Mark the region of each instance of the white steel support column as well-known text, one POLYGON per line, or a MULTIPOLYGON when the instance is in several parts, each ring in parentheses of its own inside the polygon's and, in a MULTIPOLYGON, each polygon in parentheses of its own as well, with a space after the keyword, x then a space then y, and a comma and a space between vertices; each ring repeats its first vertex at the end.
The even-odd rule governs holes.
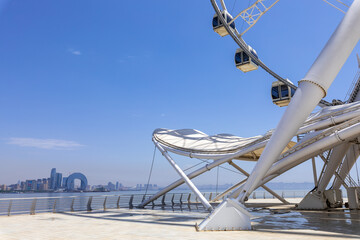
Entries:
POLYGON ((353 143, 347 152, 347 153, 340 170, 339 172, 340 180, 339 177, 336 177, 333 184, 333 189, 338 189, 340 188, 342 184, 342 180, 345 179, 354 165, 360 154, 360 152, 359 145, 353 143))
MULTIPOLYGON (((298 130, 301 125, 325 95, 330 86, 360 38, 360 0, 354 0, 352 5, 318 57, 306 75, 304 79, 299 82, 299 87, 296 92, 272 136, 250 176, 244 186, 237 200, 244 203, 248 196, 260 183, 272 165, 278 158, 283 150, 298 130)), ((243 207, 242 204, 235 206, 234 201, 227 199, 204 220, 199 226, 203 229, 210 229, 214 230, 218 228, 224 229, 223 221, 227 218, 231 218, 233 222, 228 223, 229 227, 237 227, 241 228, 250 224, 250 218, 246 218, 245 209, 239 210, 243 207), (228 209, 232 207, 232 212, 228 209)))
POLYGON ((329 159, 326 165, 325 170, 322 175, 321 175, 317 186, 314 190, 309 192, 302 200, 298 205, 298 209, 325 209, 328 207, 326 203, 326 197, 324 193, 326 188, 330 181, 332 177, 341 163, 346 153, 350 146, 349 143, 343 143, 333 148, 329 159))
POLYGON ((314 156, 312 159, 313 176, 314 178, 314 185, 317 186, 318 184, 317 177, 316 164, 314 156))
MULTIPOLYGON (((325 151, 341 144, 338 138, 335 134, 333 134, 320 140, 306 147, 299 150, 280 160, 274 164, 268 172, 265 178, 261 181, 259 186, 268 182, 285 172, 298 165, 310 158, 314 156, 318 155, 325 151)), ((343 139, 350 139, 360 134, 360 122, 350 127, 340 131, 338 135, 343 139)))
POLYGON ((344 157, 350 146, 350 144, 348 143, 344 143, 334 148, 332 152, 329 160, 324 173, 321 179, 319 179, 319 182, 317 187, 317 191, 323 193, 330 181, 336 170, 339 166, 344 158, 344 157))
MULTIPOLYGON (((360 155, 360 152, 359 145, 355 144, 352 144, 349 149, 344 160, 338 175, 342 178, 340 180, 339 177, 335 177, 333 184, 333 189, 340 189, 342 182, 347 176, 360 155)), ((356 94, 354 101, 355 102, 360 101, 360 93, 359 89, 357 89, 355 84, 353 91, 354 92, 350 95, 356 94)), ((358 55, 357 54, 358 59, 358 63, 360 64, 358 55)))
MULTIPOLYGON (((266 183, 279 176, 285 172, 311 158, 320 154, 324 151, 326 151, 337 146, 341 144, 338 137, 333 134, 320 140, 310 145, 295 152, 280 160, 272 166, 263 180, 259 183, 258 187, 266 183)), ((343 130, 339 132, 339 136, 343 139, 350 139, 360 134, 360 124, 356 124, 349 128, 343 130)), ((240 186, 237 190, 230 195, 230 197, 234 198, 238 195, 241 190, 243 186, 240 186)))
MULTIPOLYGON (((265 178, 261 181, 257 187, 259 187, 264 184, 279 176, 285 172, 309 159, 318 155, 325 151, 335 147, 341 145, 339 138, 348 140, 353 138, 360 134, 360 125, 359 123, 338 132, 338 134, 333 134, 318 141, 314 142, 314 143, 291 154, 275 163, 268 172, 265 178)), ((236 198, 241 191, 243 186, 242 181, 235 185, 240 187, 228 197, 232 198, 236 198)))
MULTIPOLYGON (((275 163, 267 173, 266 177, 281 174, 303 162, 308 159, 314 156, 321 154, 322 152, 332 148, 340 144, 338 137, 339 135, 343 139, 349 139, 354 137, 360 134, 360 122, 350 127, 340 131, 336 137, 336 134, 331 134, 331 135, 313 143, 304 148, 297 151, 282 159, 275 163)), ((260 182, 263 183, 265 182, 260 182)))
POLYGON ((220 194, 216 196, 213 200, 214 202, 219 200, 223 198, 225 195, 238 188, 246 182, 247 178, 245 179, 244 179, 236 184, 230 187, 220 194))
MULTIPOLYGON (((268 141, 267 139, 266 141, 255 144, 245 149, 239 151, 235 153, 229 155, 225 157, 214 161, 188 174, 187 176, 190 180, 212 169, 233 159, 245 154, 256 150, 264 147, 268 141)), ((169 185, 152 196, 139 205, 139 207, 143 207, 160 197, 168 192, 181 185, 185 182, 183 178, 181 178, 169 185)))
MULTIPOLYGON (((272 195, 285 204, 289 204, 289 202, 288 202, 283 198, 275 192, 270 189, 269 187, 265 186, 265 184, 264 184, 259 187, 261 187, 272 195)), ((229 164, 242 173, 246 176, 249 177, 249 173, 248 173, 237 165, 231 161, 230 160, 229 164)))
POLYGON ((156 147, 157 147, 162 154, 169 162, 177 172, 184 180, 189 187, 196 195, 207 210, 209 211, 213 210, 212 206, 210 204, 206 199, 196 187, 182 170, 175 162, 170 156, 167 152, 167 151, 162 148, 155 140, 154 143, 156 147))
POLYGON ((323 89, 313 83, 306 81, 302 81, 288 107, 277 127, 269 142, 265 148, 261 156, 251 174, 243 189, 243 191, 239 196, 239 201, 244 202, 248 196, 255 188, 278 157, 294 135, 301 125, 316 106, 324 95, 323 89))
POLYGON ((306 75, 304 79, 299 82, 299 87, 296 91, 294 96, 285 112, 276 129, 260 158, 251 175, 245 185, 239 200, 243 202, 248 197, 248 192, 252 192, 254 188, 264 176, 274 162, 302 124, 319 102, 326 94, 327 90, 335 78, 360 38, 360 0, 355 0, 349 9, 347 13, 306 75))

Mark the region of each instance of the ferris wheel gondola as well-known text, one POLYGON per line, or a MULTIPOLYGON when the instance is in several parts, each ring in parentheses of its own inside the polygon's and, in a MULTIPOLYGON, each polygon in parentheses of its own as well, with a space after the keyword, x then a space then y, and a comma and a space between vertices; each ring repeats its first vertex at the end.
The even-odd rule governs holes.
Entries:
MULTIPOLYGON (((213 30, 221 36, 223 37, 228 35, 228 33, 226 29, 223 24, 219 18, 217 14, 215 14, 212 21, 213 30)), ((233 20, 233 17, 225 10, 221 12, 222 16, 229 25, 232 30, 234 31, 235 29, 235 22, 231 21, 233 20)))
MULTIPOLYGON (((236 67, 245 73, 251 71, 258 69, 259 66, 258 65, 256 61, 243 50, 240 48, 239 47, 236 51, 235 56, 235 61, 236 67)), ((249 46, 249 50, 256 59, 259 59, 255 50, 249 46)))
POLYGON ((271 94, 272 100, 274 104, 281 107, 288 106, 288 105, 290 102, 295 93, 295 89, 294 89, 283 83, 279 81, 276 81, 272 83, 271 94))

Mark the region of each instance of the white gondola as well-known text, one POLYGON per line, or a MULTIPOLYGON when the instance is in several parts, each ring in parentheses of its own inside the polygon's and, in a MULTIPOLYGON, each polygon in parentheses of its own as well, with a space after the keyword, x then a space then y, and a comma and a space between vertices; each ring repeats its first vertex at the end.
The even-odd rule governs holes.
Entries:
MULTIPOLYGON (((258 64, 240 48, 236 50, 235 57, 235 61, 236 67, 245 73, 251 71, 258 69, 258 64)), ((256 51, 249 46, 249 51, 258 59, 256 51)))
MULTIPOLYGON (((223 37, 224 36, 228 35, 228 33, 221 21, 218 17, 216 13, 213 18, 212 24, 213 26, 213 30, 221 36, 223 37)), ((222 15, 227 23, 234 19, 233 18, 227 11, 223 11, 222 14, 222 15)), ((233 22, 230 24, 230 28, 233 30, 235 30, 235 22, 233 22)))
POLYGON ((281 107, 286 106, 290 103, 291 99, 293 96, 296 90, 283 83, 279 81, 276 81, 272 83, 271 94, 273 103, 281 107))

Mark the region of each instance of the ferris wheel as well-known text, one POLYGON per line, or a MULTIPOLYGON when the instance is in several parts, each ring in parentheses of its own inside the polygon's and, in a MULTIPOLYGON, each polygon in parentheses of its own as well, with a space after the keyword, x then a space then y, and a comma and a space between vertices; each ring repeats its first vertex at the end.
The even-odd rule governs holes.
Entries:
MULTIPOLYGON (((230 229, 251 230, 251 224, 250 215, 243 204, 247 201, 251 193, 261 184, 268 174, 273 164, 278 164, 278 159, 284 149, 294 136, 306 119, 320 102, 324 105, 331 105, 322 99, 326 96, 328 90, 355 47, 360 42, 360 0, 353 0, 351 5, 344 4, 344 0, 326 0, 325 2, 345 14, 335 30, 306 74, 304 78, 299 81, 299 85, 290 104, 285 111, 272 135, 267 143, 251 173, 244 184, 238 187, 232 196, 222 201, 198 226, 198 230, 226 230, 230 229)), ((243 39, 243 35, 251 29, 262 16, 279 2, 278 0, 266 1, 269 5, 265 5, 265 0, 258 0, 237 14, 231 14, 232 10, 228 11, 223 0, 220 0, 221 10, 215 0, 210 0, 216 12, 213 21, 213 30, 222 36, 230 35, 240 48, 235 52, 235 62, 237 67, 244 72, 256 70, 258 65, 274 77, 280 82, 281 90, 283 86, 292 88, 296 88, 290 81, 281 77, 264 64, 258 55, 243 39), (236 27, 241 19, 248 24, 244 31, 240 33, 236 27)), ((339 137, 339 148, 330 146, 332 159, 344 159, 336 154, 343 156, 347 149, 340 153, 342 147, 347 143, 339 137)), ((332 179, 334 171, 339 165, 335 164, 333 168, 327 168, 331 173, 326 175, 326 179, 332 179)), ((355 89, 360 100, 360 83, 355 89)), ((335 109, 339 107, 329 107, 324 110, 335 109)), ((312 203, 314 198, 310 196, 308 201, 312 203)), ((279 86, 272 85, 272 90, 277 87, 279 91, 279 86)), ((290 102, 288 89, 287 101, 290 102)), ((331 143, 324 140, 324 144, 331 143)), ((337 133, 333 132, 336 139, 337 133)), ((311 147, 315 146, 310 143, 311 147)))
MULTIPOLYGON (((360 133, 360 112, 358 106, 360 102, 360 76, 354 86, 346 105, 338 106, 332 106, 322 109, 317 113, 311 114, 320 101, 322 105, 335 105, 322 100, 326 95, 328 90, 355 47, 360 41, 360 0, 354 0, 350 7, 346 11, 347 5, 343 1, 333 0, 324 1, 345 14, 303 79, 299 80, 298 89, 293 83, 277 74, 264 64, 256 51, 243 40, 243 36, 252 29, 262 16, 279 2, 279 0, 255 0, 242 10, 234 12, 236 1, 230 4, 232 10, 227 10, 224 0, 210 0, 216 13, 213 19, 213 30, 221 36, 231 36, 240 48, 235 51, 235 64, 237 68, 244 72, 254 71, 260 67, 277 79, 271 86, 273 96, 277 91, 280 100, 274 103, 280 106, 286 106, 292 100, 284 112, 275 130, 272 130, 261 137, 248 140, 229 134, 220 134, 211 136, 194 129, 182 129, 178 130, 164 129, 156 129, 153 134, 153 141, 156 147, 178 173, 180 178, 141 203, 140 208, 148 205, 161 197, 164 205, 166 192, 167 193, 185 182, 210 214, 200 223, 195 226, 198 231, 243 230, 251 230, 251 216, 244 204, 255 190, 276 177, 307 160, 312 159, 315 187, 301 202, 300 209, 328 209, 327 200, 334 202, 334 189, 339 190, 341 184, 346 185, 345 181, 341 182, 349 173, 351 168, 346 159, 350 159, 353 166, 360 155, 360 151, 357 146, 360 133), (214 208, 190 179, 192 179, 225 163, 229 164, 247 177, 235 184, 216 197, 211 201, 224 200, 214 208), (207 165, 186 174, 168 153, 199 159, 207 165), (249 174, 231 161, 235 160, 247 160, 247 155, 257 163, 249 174), (315 159, 318 155, 325 162, 318 179, 316 175, 315 159), (324 192, 333 177, 340 180, 333 183, 333 187, 329 188, 331 199, 324 192), (293 142, 294 136, 299 142, 293 142), (244 26, 241 25, 241 18, 244 26)), ((286 204, 286 200, 269 189, 276 198, 286 204)), ((354 199, 358 199, 357 193, 353 194, 355 190, 348 195, 354 199)), ((354 200, 354 208, 360 208, 359 204, 354 200)), ((348 186, 354 186, 350 180, 348 186)))
MULTIPOLYGON (((218 34, 223 37, 228 35, 232 37, 239 47, 236 51, 234 59, 236 67, 245 73, 251 71, 256 70, 260 67, 262 68, 276 79, 271 88, 271 95, 273 103, 281 107, 288 105, 297 87, 288 79, 280 76, 264 63, 262 62, 255 49, 254 49, 243 40, 243 35, 253 28, 255 24, 259 21, 261 17, 277 4, 280 0, 249 0, 246 5, 246 1, 239 2, 236 0, 228 0, 226 5, 224 0, 217 1, 215 0, 210 0, 215 11, 212 23, 213 29, 218 34), (230 9, 226 8, 231 5, 230 9)), ((340 11, 345 13, 353 0, 322 0, 326 3, 340 11)), ((322 99, 319 104, 321 107, 334 105, 322 99)), ((336 104, 340 104, 343 102, 336 101, 332 101, 336 104)))

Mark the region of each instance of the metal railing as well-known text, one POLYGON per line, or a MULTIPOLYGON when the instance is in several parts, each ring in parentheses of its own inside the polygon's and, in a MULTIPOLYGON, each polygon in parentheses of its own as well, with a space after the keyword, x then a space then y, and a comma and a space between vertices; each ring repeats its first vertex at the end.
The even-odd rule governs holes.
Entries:
MULTIPOLYGON (((33 215, 36 213, 44 213, 49 212, 56 213, 63 212, 86 211, 102 210, 105 211, 109 209, 130 208, 128 209, 136 208, 144 199, 149 198, 152 194, 132 194, 130 195, 106 195, 84 196, 49 197, 19 198, 0 198, 0 216, 8 215, 25 214, 33 215)), ((193 208, 197 209, 202 208, 200 200, 192 193, 168 193, 150 203, 149 208, 161 207, 174 208, 174 207, 187 208, 190 210, 193 208)), ((289 198, 305 196, 306 192, 304 191, 282 191, 281 196, 289 198)), ((252 194, 251 198, 256 199, 266 199, 275 198, 267 192, 257 191, 252 194)), ((202 194, 209 202, 214 203, 212 200, 218 195, 214 192, 207 192, 202 194)))

